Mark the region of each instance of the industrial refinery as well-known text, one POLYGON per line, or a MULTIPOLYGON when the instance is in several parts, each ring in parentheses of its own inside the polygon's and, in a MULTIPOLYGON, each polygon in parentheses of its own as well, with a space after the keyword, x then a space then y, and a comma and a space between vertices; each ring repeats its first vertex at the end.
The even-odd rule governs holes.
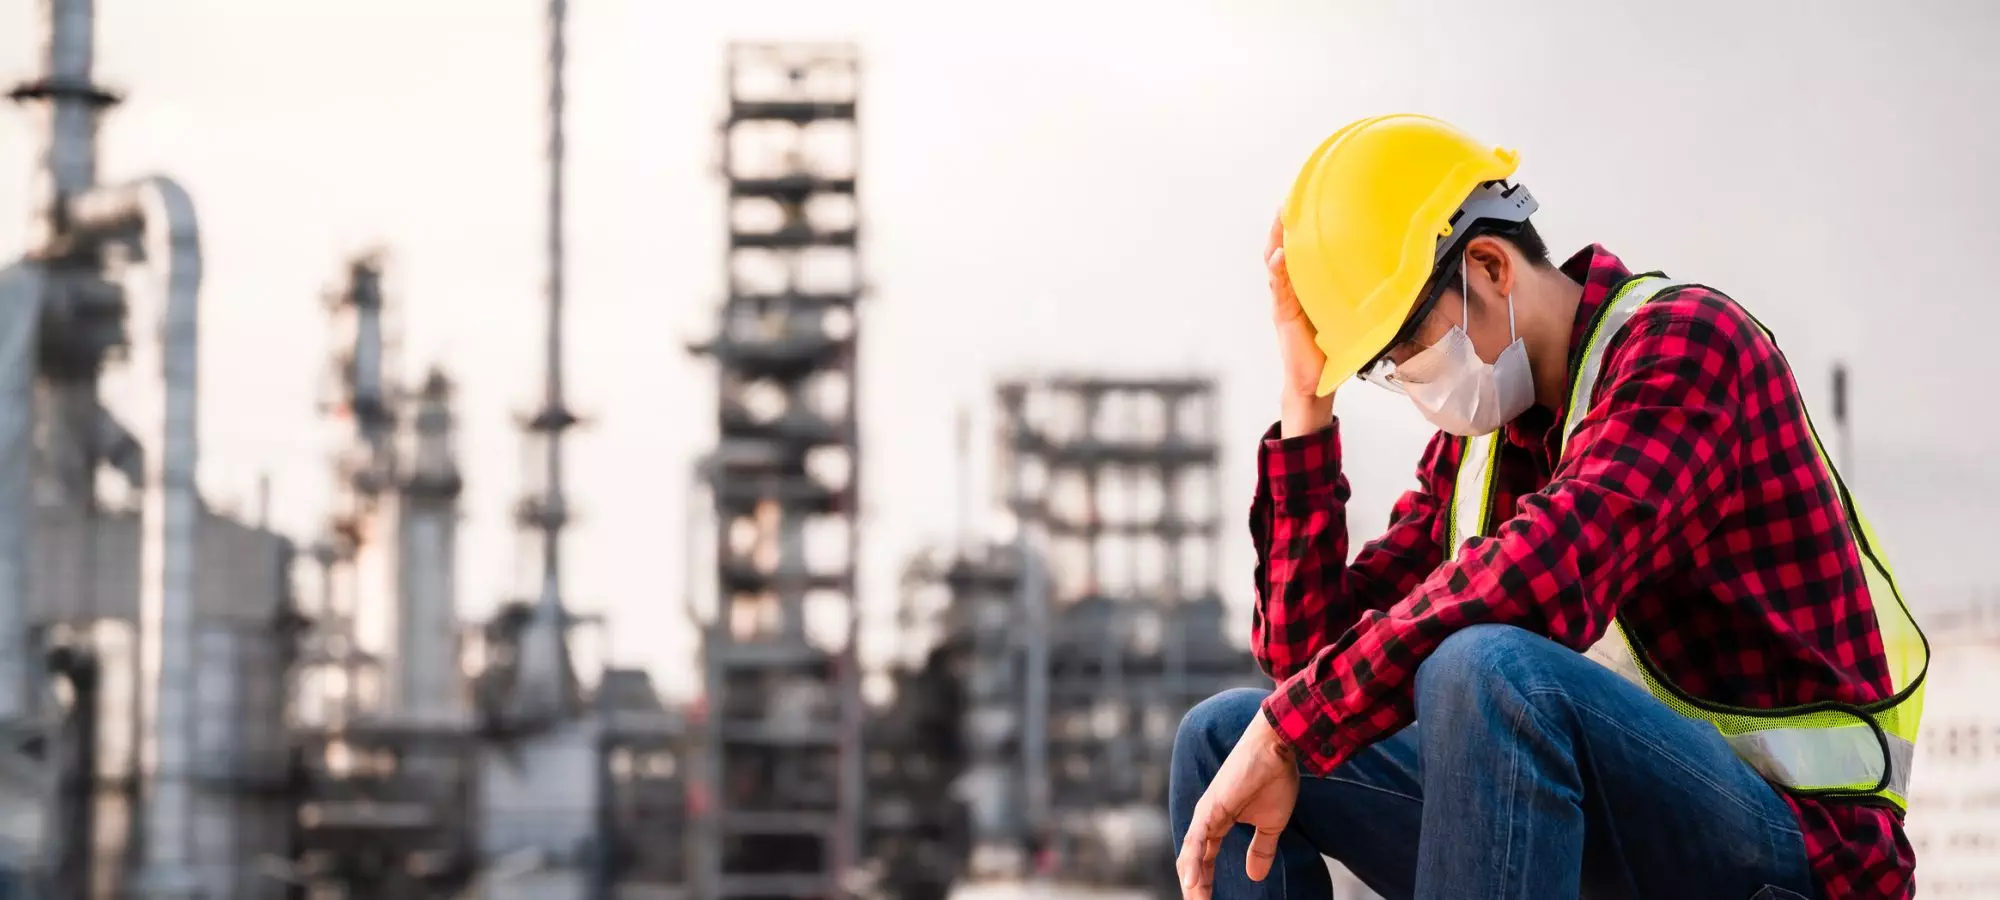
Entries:
POLYGON ((44 72, 9 95, 43 127, 32 243, 0 280, 0 501, 0 897, 61 898, 940 898, 965 880, 1040 878, 1154 890, 1170 881, 1163 812, 1166 758, 1180 713, 1219 688, 1258 682, 1247 652, 1223 638, 1216 393, 1212 377, 1142 379, 1084 372, 1008 380, 992 387, 999 509, 1019 523, 1012 541, 971 538, 915 554, 895 598, 896 652, 872 662, 857 652, 860 482, 859 306, 865 295, 858 51, 847 44, 740 44, 730 48, 721 119, 728 289, 710 335, 686 348, 713 366, 715 444, 694 472, 715 551, 701 589, 714 600, 686 624, 701 635, 703 690, 693 705, 666 703, 645 670, 608 667, 587 683, 572 660, 579 630, 604 625, 574 611, 564 595, 565 435, 578 421, 564 394, 565 0, 547 6, 547 278, 541 404, 521 421, 529 474, 512 513, 539 566, 539 590, 476 622, 458 614, 459 409, 451 373, 398 354, 398 311, 379 252, 349 257, 321 299, 331 335, 320 416, 341 434, 329 468, 331 507, 317 532, 291 535, 217 509, 198 490, 202 245, 197 200, 168 174, 100 178, 96 132, 120 98, 95 83, 93 0, 51 0, 40 5, 44 72), (371 604, 394 611, 391 647, 371 651, 356 626, 371 604), (113 373, 148 387, 128 422, 100 391, 113 373), (865 679, 887 691, 864 702, 865 679))
MULTIPOLYGON (((542 47, 520 65, 540 72, 543 184, 493 195, 541 219, 536 340, 510 349, 536 376, 534 407, 518 412, 469 404, 463 372, 407 350, 402 321, 426 299, 396 290, 397 247, 328 250, 320 294, 269 300, 315 309, 333 342, 291 354, 324 387, 311 414, 326 428, 325 508, 308 530, 280 524, 267 483, 250 505, 207 496, 195 477, 204 455, 204 275, 231 266, 203 243, 203 197, 170 172, 104 172, 99 127, 119 115, 122 96, 100 81, 98 0, 35 0, 35 33, 0 36, 36 48, 36 71, 7 94, 36 143, 26 242, 0 255, 0 900, 937 900, 1011 890, 1036 896, 1179 897, 1165 807, 1174 733, 1189 708, 1229 687, 1265 687, 1226 587, 1250 582, 1228 549, 1242 541, 1248 473, 1223 464, 1252 437, 1228 417, 1229 377, 1204 363, 1143 376, 1087 356, 983 379, 975 409, 956 410, 952 530, 894 544, 891 590, 871 590, 863 559, 889 542, 872 526, 882 492, 861 478, 886 404, 862 390, 864 365, 890 345, 871 331, 871 182, 863 177, 866 59, 861 43, 734 40, 701 125, 713 128, 716 257, 674 259, 723 273, 699 334, 663 344, 702 375, 674 389, 707 399, 685 507, 658 512, 687 524, 685 568, 647 585, 697 652, 691 697, 666 688, 642 665, 604 663, 591 642, 620 623, 574 598, 564 535, 577 521, 575 388, 566 221, 571 188, 570 0, 537 0, 542 47), (503 493, 528 584, 489 613, 469 614, 464 541, 472 491, 503 493), (516 414, 519 483, 476 484, 466 425, 516 414)), ((1979 593, 1927 623, 1939 637, 1910 824, 1929 896, 2000 897, 2000 790, 1991 790, 2000 730, 1977 689, 2000 675, 2000 599, 1979 593)), ((1846 370, 1836 368, 1834 421, 1842 465, 1853 455, 1846 370)), ((1337 870, 1336 900, 1376 897, 1337 870)))

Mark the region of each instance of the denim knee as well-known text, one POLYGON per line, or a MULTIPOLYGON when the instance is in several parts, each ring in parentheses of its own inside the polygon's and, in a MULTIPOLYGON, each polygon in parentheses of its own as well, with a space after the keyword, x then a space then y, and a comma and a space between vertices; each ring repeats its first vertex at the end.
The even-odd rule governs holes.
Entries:
POLYGON ((1178 769, 1190 765, 1201 766, 1211 771, 1234 745, 1237 739, 1257 715, 1261 715, 1261 704, 1269 692, 1250 688, 1238 688, 1225 691, 1200 702, 1185 714, 1178 728, 1174 748, 1174 767, 1178 769))
POLYGON ((1430 696, 1487 694, 1502 686, 1524 687, 1523 680, 1533 677, 1540 661, 1553 651, 1569 652, 1550 640, 1515 626, 1491 624, 1479 624, 1463 628, 1444 639, 1418 668, 1417 693, 1430 696))

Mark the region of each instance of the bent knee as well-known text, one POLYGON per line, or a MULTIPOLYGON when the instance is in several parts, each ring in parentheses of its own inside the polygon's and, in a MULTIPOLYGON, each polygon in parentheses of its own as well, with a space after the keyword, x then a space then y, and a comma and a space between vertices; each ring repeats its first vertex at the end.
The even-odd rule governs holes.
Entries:
POLYGON ((1180 758, 1197 749, 1220 750, 1225 754, 1256 716, 1261 714, 1261 704, 1270 692, 1251 688, 1237 688, 1224 691, 1199 702, 1185 714, 1178 727, 1175 744, 1175 757, 1180 758))
POLYGON ((1492 624, 1479 624, 1466 627, 1445 638, 1418 668, 1417 687, 1422 692, 1485 692, 1502 685, 1515 685, 1542 668, 1541 662, 1554 652, 1571 652, 1549 639, 1515 626, 1492 624))

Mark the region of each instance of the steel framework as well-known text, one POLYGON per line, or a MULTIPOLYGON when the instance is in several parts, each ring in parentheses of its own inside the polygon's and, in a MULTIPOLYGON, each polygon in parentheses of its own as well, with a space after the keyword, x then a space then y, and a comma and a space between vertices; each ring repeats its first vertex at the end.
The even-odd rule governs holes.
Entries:
POLYGON ((1023 622, 1030 623, 1023 763, 1030 801, 1026 816, 1072 874, 1103 881, 1150 882, 1172 875, 1161 821, 1174 729, 1187 708, 1223 688, 1260 683, 1249 653, 1229 642, 1217 582, 1220 530, 1215 382, 1207 378, 1152 379, 1062 376, 1000 384, 1002 496, 1018 522, 1029 562, 1045 553, 1047 578, 1024 578, 1023 622), (1159 830, 1125 845, 1107 839, 1098 823, 1103 812, 1132 810, 1159 830))
POLYGON ((857 305, 862 290, 857 249, 857 52, 847 45, 733 45, 728 63, 729 109, 722 127, 723 171, 728 183, 727 295, 717 335, 694 350, 716 360, 719 370, 719 445, 708 465, 717 525, 717 603, 705 637, 707 779, 713 803, 702 854, 703 890, 715 897, 834 897, 857 849, 862 714, 855 660, 855 600, 859 455, 856 415, 857 305))

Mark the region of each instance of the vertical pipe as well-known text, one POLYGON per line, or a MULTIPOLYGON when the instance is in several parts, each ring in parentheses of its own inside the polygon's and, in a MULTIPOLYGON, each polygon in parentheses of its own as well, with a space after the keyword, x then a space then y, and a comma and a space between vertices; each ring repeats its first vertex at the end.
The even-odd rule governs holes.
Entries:
POLYGON ((95 183, 96 161, 95 146, 97 109, 104 101, 91 85, 94 50, 94 0, 41 0, 44 81, 40 86, 50 102, 48 107, 49 137, 31 189, 34 211, 29 238, 29 247, 39 250, 48 248, 60 233, 64 202, 90 188, 95 183))
POLYGON ((153 690, 154 773, 145 814, 147 888, 150 896, 183 897, 192 890, 193 861, 192 762, 195 720, 192 699, 196 633, 194 575, 199 509, 195 480, 197 462, 198 296, 201 272, 199 237, 191 200, 179 185, 160 177, 121 187, 96 189, 71 201, 67 217, 79 236, 107 239, 138 238, 140 252, 164 289, 158 331, 157 353, 164 389, 157 453, 147 455, 148 474, 143 515, 141 631, 159 672, 153 690))
POLYGON ((1832 371, 1832 399, 1838 458, 1837 463, 1843 479, 1851 484, 1855 475, 1855 462, 1853 457, 1852 436, 1849 418, 1847 369, 1843 362, 1835 362, 1832 371))
MULTIPOLYGON (((1163 618, 1162 645, 1166 663, 1167 684, 1164 694, 1165 711, 1177 715, 1190 700, 1187 684, 1188 612, 1189 603, 1201 595, 1187 587, 1183 573, 1183 548, 1188 535, 1180 502, 1180 482, 1191 470, 1175 462, 1160 468, 1162 573, 1167 614, 1163 618)), ((1163 448, 1171 453, 1182 444, 1186 433, 1183 413, 1192 395, 1169 392, 1163 395, 1165 433, 1162 438, 1163 448)))
MULTIPOLYGON (((564 127, 567 0, 550 0, 548 9, 549 29, 548 63, 549 71, 548 119, 547 274, 548 313, 546 360, 546 412, 567 419, 562 380, 564 281, 564 172, 565 150, 564 127)), ((545 498, 548 511, 563 511, 565 498, 562 483, 562 427, 553 421, 547 435, 545 498)), ((553 516, 545 520, 543 539, 545 578, 552 594, 560 587, 560 519, 553 516)))
POLYGON ((1050 832, 1048 744, 1050 640, 1049 590, 1045 570, 1037 553, 1040 534, 1031 515, 1025 486, 1029 459, 1022 446, 1026 427, 1024 397, 1020 392, 1003 389, 1001 455, 1007 462, 1007 502, 1016 520, 1017 576, 1024 635, 1024 667, 1022 764, 1027 803, 1027 826, 1036 843, 1050 832))
POLYGON ((39 266, 21 263, 0 270, 0 723, 22 721, 28 714, 30 661, 27 622, 30 583, 28 573, 32 549, 33 418, 31 414, 37 334, 40 316, 43 278, 39 266))
POLYGON ((957 550, 960 557, 964 557, 972 551, 976 535, 972 514, 975 504, 972 498, 971 421, 970 409, 961 405, 956 414, 956 433, 957 481, 956 512, 957 550))
POLYGON ((684 580, 684 604, 689 623, 698 629, 703 621, 701 600, 703 592, 701 573, 704 568, 697 564, 701 543, 701 531, 706 525, 703 506, 705 485, 708 477, 707 460, 698 460, 690 466, 685 506, 686 510, 682 565, 684 580))
POLYGON ((97 372, 107 300, 93 279, 96 262, 89 242, 69 240, 66 203, 93 187, 96 171, 95 137, 98 112, 115 99, 92 85, 94 0, 41 0, 42 76, 12 93, 18 100, 39 102, 38 114, 46 117, 47 136, 30 187, 32 213, 27 236, 29 255, 48 262, 51 296, 66 311, 64 332, 46 337, 60 352, 46 357, 43 365, 51 379, 41 393, 48 404, 43 416, 54 483, 68 503, 83 507, 92 502, 97 451, 95 439, 98 421, 97 372))
POLYGON ((1051 629, 1049 621, 1049 593, 1045 568, 1035 549, 1035 543, 1025 529, 1019 544, 1020 585, 1026 634, 1026 669, 1022 749, 1023 775, 1027 790, 1027 820, 1031 833, 1038 836, 1047 832, 1050 822, 1050 802, 1048 760, 1049 678, 1051 629))
POLYGON ((160 865, 187 867, 192 865, 194 821, 191 816, 194 646, 196 641, 194 574, 199 508, 195 479, 198 451, 197 292, 200 275, 191 204, 177 187, 159 198, 186 213, 172 217, 187 224, 171 236, 159 216, 153 216, 152 243, 185 242, 186 247, 152 246, 148 256, 156 270, 166 266, 167 293, 161 334, 165 413, 161 438, 161 472, 148 493, 159 497, 159 507, 148 530, 158 535, 160 600, 159 747, 153 820, 146 847, 160 865))
POLYGON ((422 722, 456 721, 461 716, 456 691, 458 664, 455 595, 457 498, 463 486, 451 440, 450 385, 441 373, 432 372, 422 390, 416 416, 416 441, 410 470, 398 504, 400 517, 398 641, 396 695, 402 713, 422 722))
POLYGON ((453 554, 455 542, 452 508, 420 500, 403 504, 401 564, 398 670, 396 693, 401 713, 417 721, 431 724, 455 718, 452 674, 456 667, 453 554))

